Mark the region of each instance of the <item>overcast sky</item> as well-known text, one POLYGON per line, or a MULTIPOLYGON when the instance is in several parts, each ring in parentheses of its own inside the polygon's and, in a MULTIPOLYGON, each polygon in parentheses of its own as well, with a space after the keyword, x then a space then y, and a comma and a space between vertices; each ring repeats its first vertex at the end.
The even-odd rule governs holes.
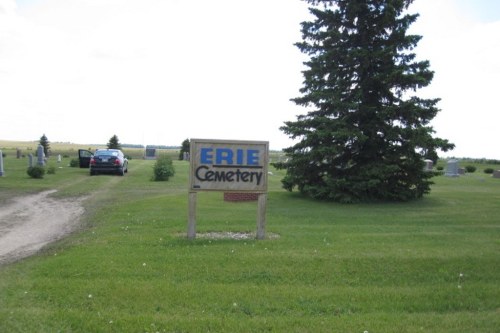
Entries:
MULTIPOLYGON (((0 0, 0 139, 34 141, 46 134, 50 142, 97 143, 105 144, 114 133, 122 143, 178 145, 186 138, 207 138, 269 141, 271 150, 287 147, 293 144, 279 128, 285 122, 307 111, 288 100, 298 96, 302 83, 303 56, 293 44, 300 41, 300 23, 308 18, 307 3, 297 0, 0 0)), ((498 104, 500 68, 500 0, 416 0, 409 10, 422 15, 410 31, 424 36, 417 49, 418 58, 429 60, 435 76, 431 86, 419 92, 420 96, 443 99, 439 105, 441 111, 432 123, 439 137, 448 139, 458 147, 452 152, 441 156, 500 158, 500 112, 498 104)))

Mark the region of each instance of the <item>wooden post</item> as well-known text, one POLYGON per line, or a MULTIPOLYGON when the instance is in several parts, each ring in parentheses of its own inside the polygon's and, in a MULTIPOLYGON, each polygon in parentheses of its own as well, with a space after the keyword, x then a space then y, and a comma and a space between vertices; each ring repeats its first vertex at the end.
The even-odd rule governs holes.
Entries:
POLYGON ((187 238, 190 239, 195 239, 196 235, 196 215, 197 197, 197 193, 195 192, 190 192, 188 198, 189 203, 188 204, 188 229, 187 238))
POLYGON ((267 197, 267 193, 261 193, 258 197, 258 202, 257 223, 257 231, 256 238, 260 240, 264 239, 265 237, 266 214, 267 197))

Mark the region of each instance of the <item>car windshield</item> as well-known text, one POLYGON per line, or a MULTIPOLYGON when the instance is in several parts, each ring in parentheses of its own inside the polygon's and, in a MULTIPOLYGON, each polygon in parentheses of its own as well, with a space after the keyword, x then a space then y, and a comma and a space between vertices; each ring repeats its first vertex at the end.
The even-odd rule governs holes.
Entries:
POLYGON ((118 152, 116 151, 111 151, 104 150, 100 151, 96 151, 95 155, 98 156, 118 156, 118 152))

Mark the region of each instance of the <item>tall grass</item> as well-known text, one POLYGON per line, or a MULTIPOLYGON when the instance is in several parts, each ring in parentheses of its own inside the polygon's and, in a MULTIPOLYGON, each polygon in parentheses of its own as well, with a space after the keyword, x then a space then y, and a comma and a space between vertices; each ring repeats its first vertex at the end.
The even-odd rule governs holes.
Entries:
MULTIPOLYGON (((308 200, 295 193, 284 192, 280 186, 281 172, 274 170, 270 177, 266 232, 280 237, 263 240, 201 239, 187 241, 187 191, 188 163, 174 160, 176 175, 168 182, 151 182, 154 161, 132 160, 126 177, 103 176, 89 177, 86 169, 63 168, 41 180, 28 179, 21 162, 8 158, 6 176, 0 179, 0 193, 14 194, 51 188, 59 189, 59 196, 86 196, 85 229, 49 247, 36 256, 0 268, 0 332, 362 332, 496 332, 500 326, 500 222, 500 181, 481 173, 457 178, 438 177, 430 195, 421 200, 408 203, 343 205, 308 200)), ((223 202, 222 193, 200 193, 198 199, 197 233, 213 231, 256 232, 256 202, 244 203, 223 202)), ((7 197, 0 194, 0 203, 7 197)))

